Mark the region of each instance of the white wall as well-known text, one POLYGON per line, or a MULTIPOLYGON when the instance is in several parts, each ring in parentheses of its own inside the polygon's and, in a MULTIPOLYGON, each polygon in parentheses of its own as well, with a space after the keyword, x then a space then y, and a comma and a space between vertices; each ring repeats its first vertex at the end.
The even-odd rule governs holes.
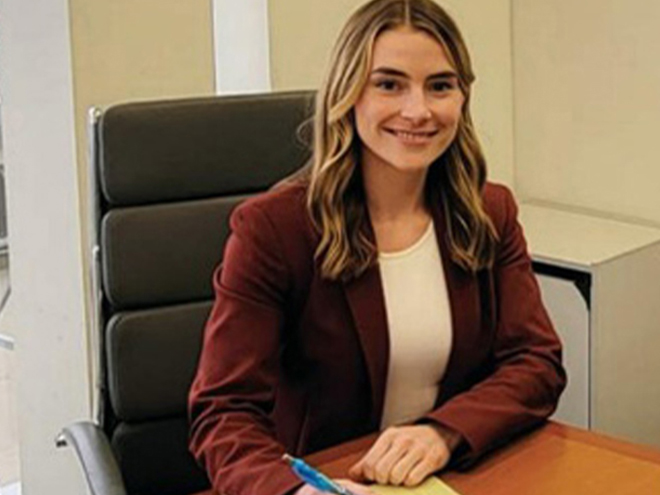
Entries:
POLYGON ((216 94, 232 94, 254 92, 267 92, 271 90, 268 12, 268 0, 213 0, 213 6, 216 94))
POLYGON ((24 495, 83 493, 83 483, 72 455, 55 449, 54 439, 61 427, 74 419, 89 416, 89 390, 81 272, 77 180, 68 2, 64 0, 1 0, 0 5, 0 56, 4 155, 8 188, 7 192, 11 250, 12 293, 0 323, 0 332, 14 336, 16 348, 20 450, 24 495))
POLYGON ((54 438, 61 428, 74 420, 92 418, 90 350, 85 322, 83 264, 81 233, 86 213, 86 120, 87 107, 137 99, 206 95, 214 93, 211 5, 209 0, 142 0, 138 2, 127 0, 0 0, 0 89, 3 103, 4 159, 7 173, 12 295, 0 319, 0 333, 11 335, 16 341, 19 428, 23 495, 79 495, 85 492, 83 477, 71 449, 54 449, 54 438))
POLYGON ((514 45, 516 187, 519 195, 574 207, 592 209, 607 215, 628 217, 637 221, 660 224, 660 149, 657 145, 660 126, 660 2, 649 0, 513 0, 513 23, 514 45))
MULTIPOLYGON (((477 76, 474 93, 473 116, 488 159, 491 178, 509 184, 513 184, 514 166, 513 141, 513 92, 510 0, 444 0, 439 3, 452 13, 461 28, 470 49, 477 76)), ((333 43, 346 19, 365 0, 271 0, 269 4, 271 33, 271 64, 273 88, 277 90, 304 89, 316 88, 319 84, 333 43)))

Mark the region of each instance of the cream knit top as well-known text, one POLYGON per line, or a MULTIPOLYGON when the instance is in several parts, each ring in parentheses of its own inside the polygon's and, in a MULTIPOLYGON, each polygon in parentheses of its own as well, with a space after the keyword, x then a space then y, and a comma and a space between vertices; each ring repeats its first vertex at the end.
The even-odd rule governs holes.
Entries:
POLYGON ((432 221, 423 236, 409 248, 397 252, 379 253, 379 262, 389 329, 390 355, 383 415, 381 423, 382 428, 415 420, 432 410, 439 391, 439 384, 445 372, 452 344, 451 314, 444 272, 432 221))

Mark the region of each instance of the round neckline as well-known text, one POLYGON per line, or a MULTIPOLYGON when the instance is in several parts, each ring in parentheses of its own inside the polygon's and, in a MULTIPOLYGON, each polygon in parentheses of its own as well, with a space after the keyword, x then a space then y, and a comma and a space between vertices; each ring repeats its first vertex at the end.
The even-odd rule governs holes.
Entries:
POLYGON ((420 248, 434 232, 434 224, 433 220, 430 220, 429 223, 424 232, 419 239, 418 239, 410 246, 401 250, 383 252, 385 251, 379 251, 379 258, 386 260, 390 260, 403 257, 408 255, 420 248))

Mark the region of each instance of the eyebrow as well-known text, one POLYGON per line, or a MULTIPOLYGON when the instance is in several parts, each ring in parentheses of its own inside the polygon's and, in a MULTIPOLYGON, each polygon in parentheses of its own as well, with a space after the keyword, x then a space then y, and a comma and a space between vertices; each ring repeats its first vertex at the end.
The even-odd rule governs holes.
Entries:
MULTIPOLYGON (((410 78, 405 72, 392 68, 386 67, 380 67, 375 69, 371 73, 372 75, 379 74, 385 75, 396 76, 406 78, 410 78)), ((433 74, 427 77, 427 79, 452 78, 458 78, 457 73, 451 70, 448 70, 433 74)))

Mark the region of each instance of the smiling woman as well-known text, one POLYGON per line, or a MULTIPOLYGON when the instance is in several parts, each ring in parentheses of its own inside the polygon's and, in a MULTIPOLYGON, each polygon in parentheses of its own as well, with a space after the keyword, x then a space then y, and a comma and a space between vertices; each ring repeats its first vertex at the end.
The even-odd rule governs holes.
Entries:
POLYGON ((505 187, 486 182, 486 163, 473 127, 470 112, 470 91, 474 78, 467 49, 454 20, 432 0, 371 0, 353 14, 339 36, 315 105, 313 156, 309 169, 271 191, 244 203, 233 214, 222 266, 214 275, 216 301, 208 322, 198 371, 190 393, 191 449, 220 493, 318 495, 314 487, 302 484, 281 459, 284 452, 300 456, 380 429, 381 433, 370 451, 350 469, 351 480, 341 481, 356 495, 371 494, 367 482, 413 486, 447 466, 472 463, 489 450, 541 422, 552 413, 565 383, 560 344, 542 304, 511 194, 505 187))

